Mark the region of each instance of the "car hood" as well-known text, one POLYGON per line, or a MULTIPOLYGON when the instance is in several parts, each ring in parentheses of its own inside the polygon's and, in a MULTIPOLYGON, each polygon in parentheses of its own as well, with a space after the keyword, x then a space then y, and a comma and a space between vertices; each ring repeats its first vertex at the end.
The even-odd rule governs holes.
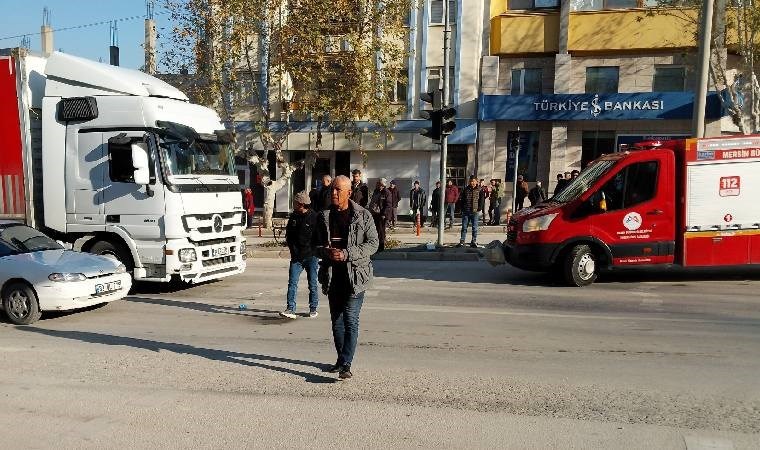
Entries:
POLYGON ((81 273, 88 277, 96 277, 102 275, 113 273, 120 264, 119 262, 111 258, 80 252, 68 250, 45 250, 17 255, 16 257, 22 259, 26 259, 30 262, 49 267, 51 273, 81 273))
POLYGON ((548 214, 560 212, 564 204, 555 202, 548 201, 523 209, 519 211, 515 214, 515 219, 519 220, 523 220, 534 217, 541 216, 548 214))

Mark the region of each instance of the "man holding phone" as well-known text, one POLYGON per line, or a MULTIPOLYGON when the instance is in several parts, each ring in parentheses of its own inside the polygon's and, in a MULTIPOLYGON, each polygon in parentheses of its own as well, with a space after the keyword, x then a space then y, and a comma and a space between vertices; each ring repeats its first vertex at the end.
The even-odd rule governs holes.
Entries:
POLYGON ((331 207, 320 213, 317 229, 318 253, 322 259, 319 276, 323 292, 328 296, 334 341, 337 354, 337 361, 327 372, 339 373, 339 378, 343 380, 352 378, 351 367, 358 340, 359 326, 359 315, 363 303, 364 293, 372 281, 373 271, 370 257, 377 251, 379 243, 377 232, 371 213, 349 198, 351 194, 351 182, 347 176, 337 176, 332 185, 331 207))

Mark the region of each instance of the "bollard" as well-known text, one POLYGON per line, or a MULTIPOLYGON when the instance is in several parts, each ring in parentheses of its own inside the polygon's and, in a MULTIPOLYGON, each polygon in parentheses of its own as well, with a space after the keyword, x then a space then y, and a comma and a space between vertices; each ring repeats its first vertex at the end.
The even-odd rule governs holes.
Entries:
POLYGON ((415 219, 416 225, 416 236, 421 236, 420 214, 419 210, 416 215, 416 221, 415 219))
POLYGON ((260 224, 258 227, 258 237, 262 237, 262 228, 260 224))

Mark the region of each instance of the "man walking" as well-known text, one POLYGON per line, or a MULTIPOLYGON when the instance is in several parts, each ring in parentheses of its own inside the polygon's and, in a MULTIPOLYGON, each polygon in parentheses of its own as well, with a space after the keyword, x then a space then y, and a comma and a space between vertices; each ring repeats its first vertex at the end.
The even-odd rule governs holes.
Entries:
POLYGON ((330 175, 326 174, 322 176, 322 186, 319 188, 315 188, 310 192, 309 196, 312 203, 312 208, 317 212, 330 208, 331 186, 332 179, 330 175))
POLYGON ((482 208, 482 204, 484 200, 479 188, 477 177, 471 175, 468 186, 463 191, 461 197, 462 225, 460 238, 460 242, 457 247, 463 247, 466 239, 468 224, 472 224, 472 239, 469 247, 477 248, 478 220, 478 213, 482 208))
POLYGON ((460 193, 458 187, 454 185, 452 180, 447 180, 447 186, 445 190, 445 194, 446 212, 449 217, 449 225, 445 228, 449 229, 453 227, 455 209, 456 205, 459 200, 460 193))
POLYGON ((294 199, 294 210, 289 217, 286 229, 286 242, 290 251, 291 258, 289 268, 289 275, 287 295, 287 306, 285 311, 281 312, 280 316, 291 319, 296 319, 296 297, 299 278, 302 271, 306 269, 309 288, 309 317, 314 318, 318 315, 317 309, 319 300, 318 281, 318 261, 314 251, 314 233, 317 222, 317 214, 309 208, 311 201, 306 192, 299 192, 294 199))
POLYGON ((326 371, 339 374, 339 378, 344 380, 352 377, 351 369, 359 335, 359 316, 364 298, 364 293, 372 281, 373 271, 370 256, 378 250, 378 238, 372 215, 358 204, 350 199, 351 183, 346 176, 338 176, 333 184, 332 197, 332 206, 320 214, 317 230, 318 251, 323 260, 319 278, 323 292, 327 293, 329 302, 333 336, 337 357, 336 363, 326 371))
POLYGON ((420 181, 414 180, 413 187, 410 191, 410 205, 412 220, 415 221, 418 214, 419 214, 420 222, 421 227, 425 223, 427 202, 425 190, 420 185, 420 181))
POLYGON ((390 205, 387 220, 389 225, 392 230, 395 230, 398 213, 398 208, 400 201, 400 192, 396 185, 395 180, 392 180, 388 188, 390 205))
POLYGON ((432 227, 437 226, 439 219, 439 205, 441 197, 441 182, 437 181, 435 184, 435 188, 431 195, 431 202, 430 206, 431 212, 431 221, 430 226, 432 227))
POLYGON ((531 206, 534 206, 546 200, 546 195, 542 187, 542 182, 537 180, 535 187, 530 190, 528 194, 528 198, 531 202, 531 206))
POLYGON ((362 173, 360 169, 355 169, 351 172, 353 177, 351 188, 351 200, 357 203, 365 209, 369 200, 369 196, 368 189, 367 185, 362 181, 362 173))

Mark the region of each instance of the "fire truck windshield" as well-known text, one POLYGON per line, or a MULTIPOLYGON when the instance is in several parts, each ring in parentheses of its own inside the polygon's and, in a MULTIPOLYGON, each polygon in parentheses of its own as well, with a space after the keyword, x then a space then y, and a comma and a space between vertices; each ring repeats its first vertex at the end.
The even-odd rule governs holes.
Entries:
POLYGON ((580 173, 580 175, 555 196, 551 200, 556 202, 563 203, 571 202, 579 197, 593 186, 611 167, 615 165, 617 161, 613 160, 606 160, 602 159, 595 162, 590 165, 580 173))

